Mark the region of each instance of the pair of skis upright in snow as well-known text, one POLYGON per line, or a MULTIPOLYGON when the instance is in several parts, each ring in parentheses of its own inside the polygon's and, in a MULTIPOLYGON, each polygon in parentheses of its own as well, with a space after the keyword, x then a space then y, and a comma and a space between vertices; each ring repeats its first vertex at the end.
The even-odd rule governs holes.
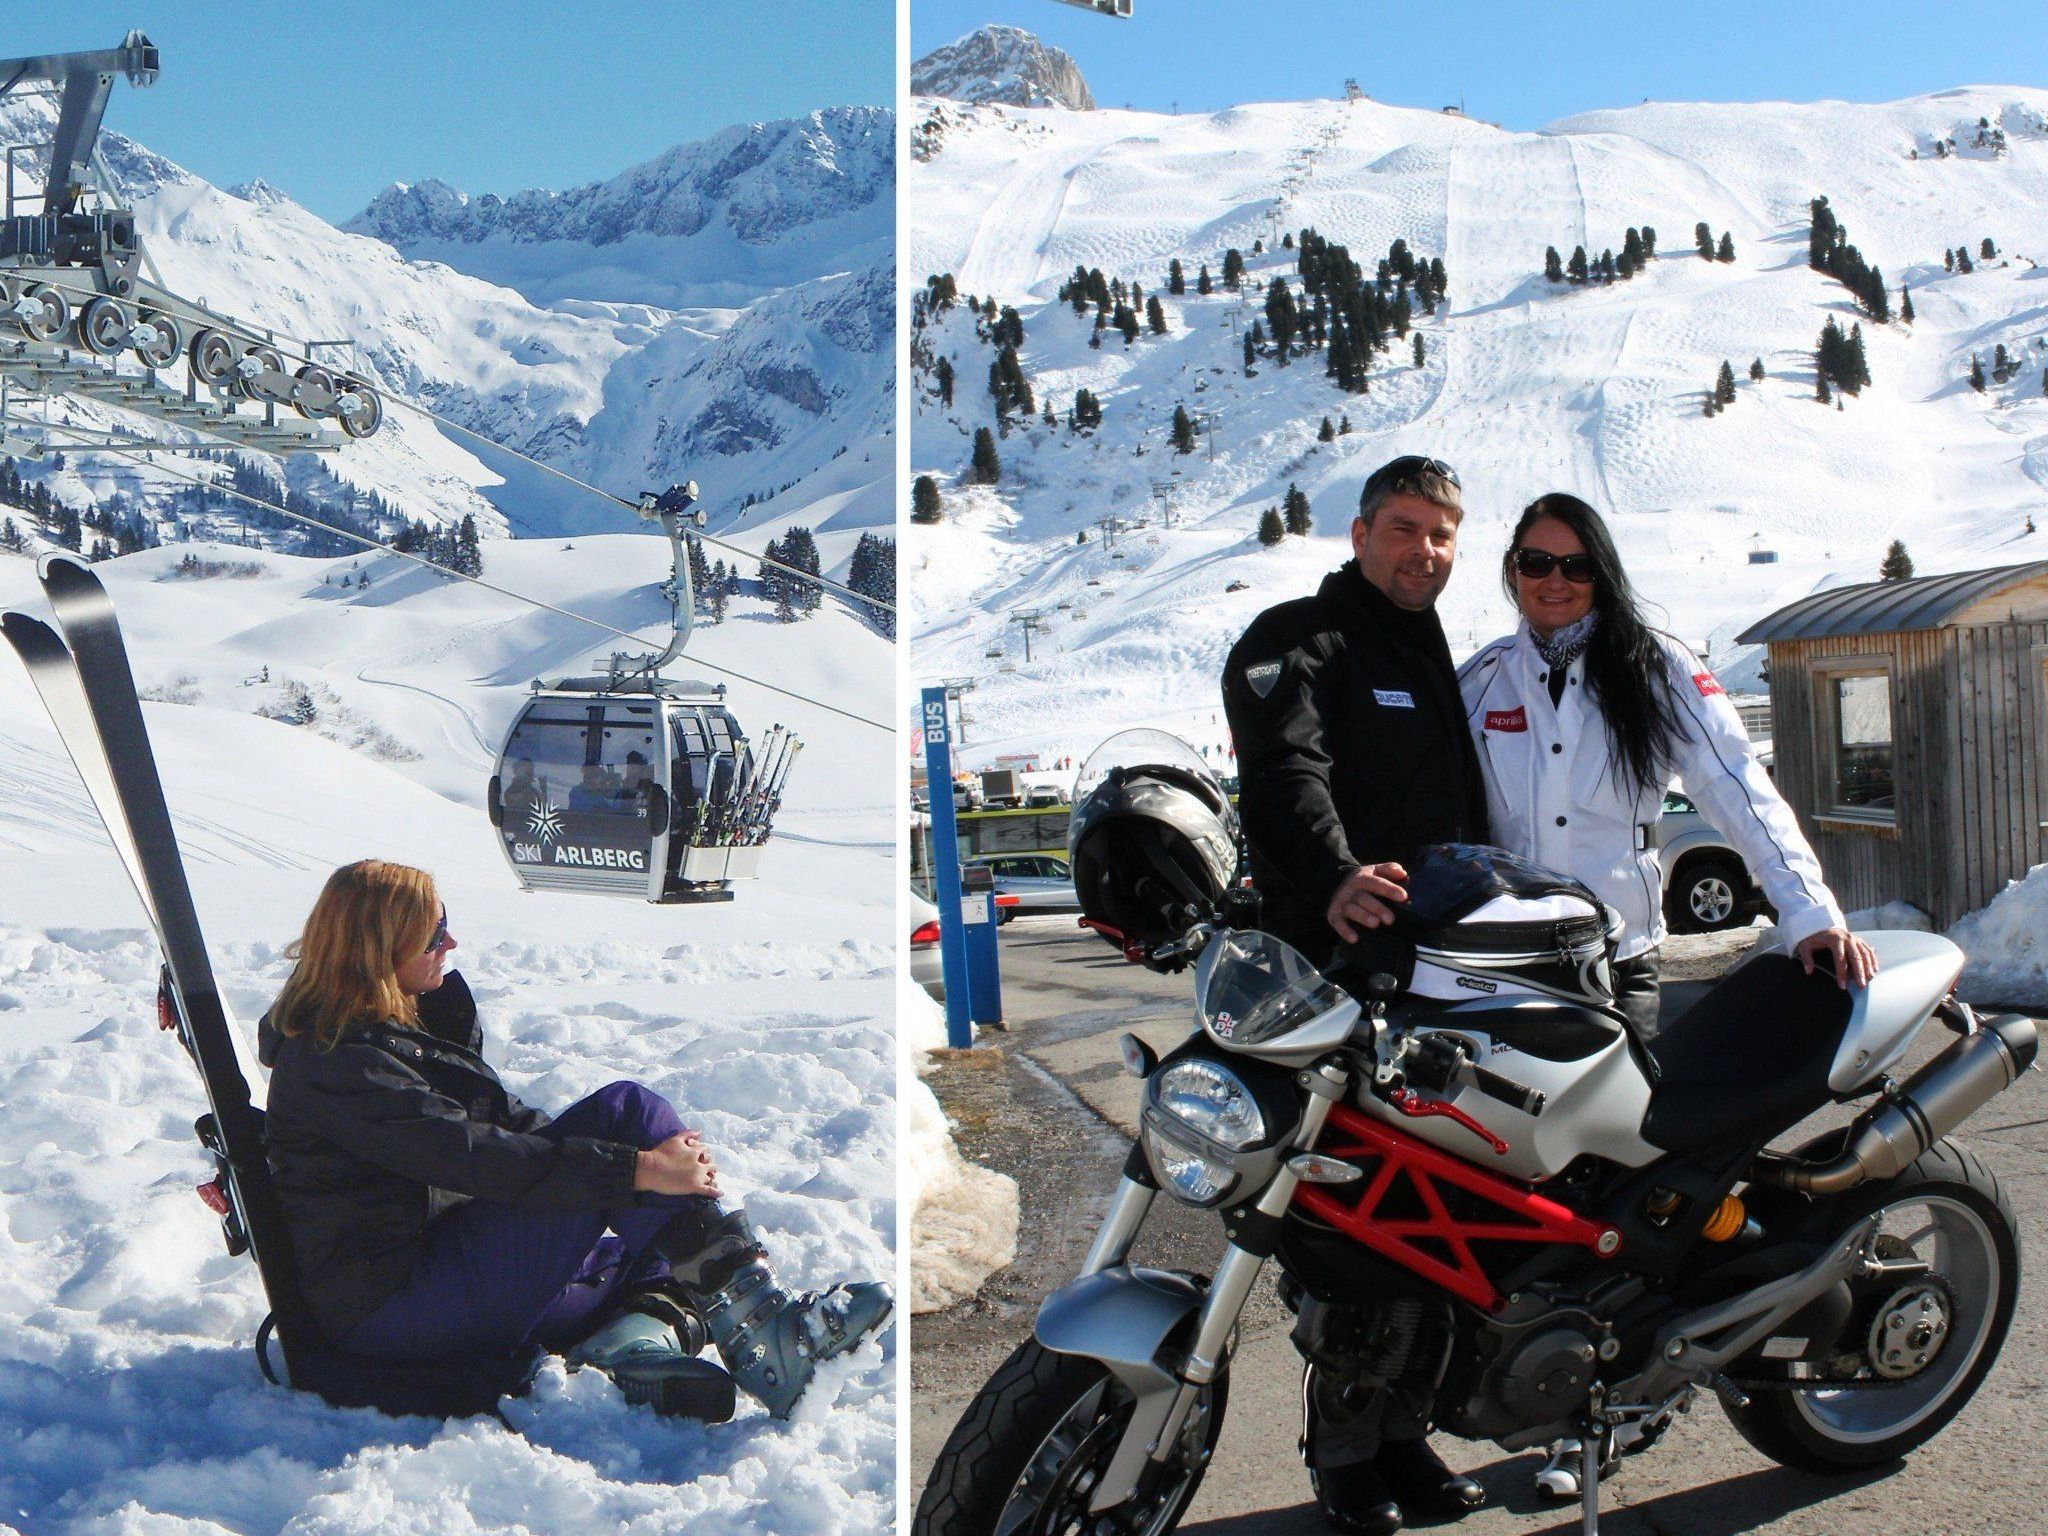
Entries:
MULTIPOLYGON (((167 807, 114 606, 94 572, 75 559, 46 555, 38 573, 62 634, 33 616, 10 610, 0 617, 0 630, 22 661, 102 821, 153 927, 167 976, 158 1004, 201 1073, 210 1110, 195 1129, 216 1162, 216 1180, 200 1190, 223 1220, 230 1252, 251 1248, 274 1308, 297 1294, 281 1245, 265 1238, 281 1229, 270 1188, 259 1111, 254 1107, 239 1048, 217 988, 167 807)), ((285 1318, 280 1339, 290 1368, 294 1330, 285 1318)))

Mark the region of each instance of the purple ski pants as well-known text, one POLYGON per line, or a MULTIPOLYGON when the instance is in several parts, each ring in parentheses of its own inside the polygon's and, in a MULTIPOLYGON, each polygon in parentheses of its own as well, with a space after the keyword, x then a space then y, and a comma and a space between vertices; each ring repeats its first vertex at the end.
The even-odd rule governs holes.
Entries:
MULTIPOLYGON (((665 1277, 668 1264, 647 1245, 668 1224, 686 1212, 707 1225, 720 1214, 715 1198, 642 1195, 638 1204, 579 1211, 519 1207, 480 1199, 458 1206, 428 1228, 426 1250, 399 1291, 335 1342, 347 1352, 392 1360, 423 1360, 511 1349, 530 1342, 557 1349, 574 1342, 625 1288, 665 1277)), ((579 1101, 537 1133, 545 1137, 585 1136, 650 1148, 685 1129, 671 1104, 635 1082, 621 1080, 579 1101)))

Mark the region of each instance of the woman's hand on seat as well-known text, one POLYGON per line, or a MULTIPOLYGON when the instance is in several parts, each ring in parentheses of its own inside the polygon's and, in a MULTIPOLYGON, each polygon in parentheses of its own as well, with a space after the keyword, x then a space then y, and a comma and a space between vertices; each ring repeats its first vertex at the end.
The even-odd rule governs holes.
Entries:
POLYGON ((1814 973, 1818 956, 1825 954, 1830 958, 1832 972, 1840 986, 1866 986, 1878 970, 1878 961, 1874 951, 1868 943, 1842 928, 1830 928, 1810 936, 1794 948, 1808 975, 1814 973))
POLYGON ((703 1195, 715 1197, 720 1194, 717 1184, 717 1167, 711 1153, 703 1147, 699 1132, 687 1131, 638 1153, 634 1185, 635 1189, 676 1196, 703 1195))

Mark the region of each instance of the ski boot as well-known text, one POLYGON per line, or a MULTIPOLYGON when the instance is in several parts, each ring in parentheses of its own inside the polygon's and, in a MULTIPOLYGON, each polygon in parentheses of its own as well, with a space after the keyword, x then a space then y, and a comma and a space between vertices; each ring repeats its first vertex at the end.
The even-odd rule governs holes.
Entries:
POLYGON ((618 1310, 564 1356, 571 1369, 591 1366, 611 1378, 629 1403, 652 1405, 659 1413, 717 1423, 729 1421, 736 1406, 734 1379, 724 1368, 696 1357, 708 1341, 705 1325, 695 1312, 660 1291, 642 1291, 629 1296, 618 1310))
POLYGON ((847 1352, 886 1322, 894 1307, 890 1287, 880 1282, 841 1283, 824 1292, 789 1293, 777 1281, 743 1211, 723 1212, 709 1228, 692 1227, 693 1249, 686 1257, 664 1252, 672 1267, 672 1282, 694 1303, 736 1384, 763 1403, 774 1417, 786 1419, 809 1384, 819 1363, 847 1352))

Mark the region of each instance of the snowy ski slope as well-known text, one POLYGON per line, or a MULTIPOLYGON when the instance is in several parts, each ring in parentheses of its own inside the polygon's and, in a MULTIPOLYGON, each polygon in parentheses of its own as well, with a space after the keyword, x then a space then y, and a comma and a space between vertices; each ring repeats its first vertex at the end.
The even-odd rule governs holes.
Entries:
MULTIPOLYGON (((522 1097, 557 1107, 622 1076, 649 1081, 703 1128, 790 1282, 891 1274, 894 1224, 893 823, 884 787, 894 754, 884 734, 735 683, 732 704, 751 730, 784 719, 807 740, 759 880, 729 905, 689 908, 517 892, 480 807, 496 744, 530 677, 584 670, 610 637, 490 594, 410 571, 395 559, 326 562, 206 545, 197 554, 255 566, 255 575, 198 581, 170 576, 184 549, 155 550, 101 567, 130 639, 170 803, 226 1000, 247 1033, 288 971, 283 951, 331 867, 371 854, 421 864, 435 874, 485 1017, 490 1055, 522 1097), (313 689, 322 719, 305 728, 258 717, 290 678, 313 689)), ((894 1513, 894 1332, 861 1350, 787 1427, 748 1406, 731 1426, 690 1426, 627 1407, 603 1379, 549 1369, 531 1398, 506 1408, 518 1433, 486 1420, 447 1425, 338 1410, 262 1383, 249 1346, 265 1308, 253 1265, 222 1252, 216 1222, 191 1192, 207 1175, 190 1126, 204 1104, 193 1070, 153 1022, 156 959, 140 911, 23 673, 9 656, 0 667, 0 1094, 0 1528, 32 1532, 186 1531, 295 1532, 674 1531, 814 1533, 882 1530, 894 1513)), ((690 650, 883 719, 893 692, 889 644, 840 610, 781 627, 748 597, 690 650)), ((665 632, 665 541, 615 536, 485 545, 489 578, 652 636, 665 632)), ((0 556, 0 604, 41 610, 30 563, 0 556)))
POLYGON ((914 100, 907 281, 951 271, 961 291, 1019 308, 1027 333, 1020 357, 1042 410, 1049 396, 1063 423, 1012 426, 997 487, 963 485, 973 430, 995 420, 984 384, 994 353, 959 307, 925 334, 957 369, 955 407, 942 409, 928 370, 916 379, 911 472, 935 476, 948 502, 944 525, 911 529, 903 560, 918 678, 973 677, 966 758, 1079 755, 1118 726, 1157 724, 1224 751, 1215 680, 1228 645, 1262 607, 1309 590, 1337 563, 1365 474, 1395 453, 1433 452, 1461 470, 1468 508, 1458 570, 1442 606, 1455 651, 1463 654, 1511 626, 1498 566, 1515 513, 1537 493, 1570 489, 1610 513, 1632 575, 1680 637, 1708 650, 1733 689, 1758 683, 1731 638, 1757 616, 1825 584, 1873 579, 1888 541, 1904 539, 1921 573, 2048 558, 2048 534, 2025 535, 2025 518, 2048 511, 2048 243, 2048 90, 1986 85, 1886 104, 1657 104, 1572 117, 1535 134, 1366 101, 1257 104, 1201 116, 1021 109, 914 100), (1251 249, 1308 226, 1347 246, 1369 273, 1396 236, 1448 267, 1449 305, 1417 323, 1428 358, 1418 370, 1404 341, 1376 362, 1367 396, 1340 394, 1317 352, 1243 376, 1241 338, 1264 294, 1196 296, 1196 270, 1241 247, 1254 280, 1283 275, 1298 293, 1295 252, 1251 249), (1848 290, 1806 266, 1808 198, 1825 194, 1865 257, 1912 291, 1916 323, 1864 327, 1874 384, 1839 412, 1814 401, 1813 346, 1826 318, 1856 319, 1848 290), (1090 326, 1054 297, 1077 264, 1137 282, 1164 302, 1170 334, 1088 348, 1090 326), (1626 228, 1654 226, 1659 256, 1633 281, 1582 290, 1543 281, 1544 246, 1620 251, 1626 228), (1262 550, 1253 529, 1293 482, 1312 498, 1316 535, 1262 550), (2003 342, 2023 366, 2010 382, 1971 392, 1968 360, 2003 342), (1176 404, 1214 420, 1196 455, 1173 455, 1166 432, 1176 404), (1102 399, 1105 425, 1085 438, 1063 425, 1078 387, 1102 399), (1738 375, 1738 401, 1712 420, 1700 406, 1724 358, 1738 375), (1967 275, 1945 272, 1942 252, 1991 237, 1999 253, 1967 275), (1733 236, 1734 263, 1699 260, 1692 231, 1699 221, 1733 236), (1026 662, 1014 613, 1031 608, 1051 621, 1026 662), (1150 521, 1105 549, 1096 518, 1150 521), (2005 154, 1974 147, 1979 117, 2004 128, 2005 154), (1348 414, 1354 431, 1319 446, 1319 421, 1348 414), (1170 258, 1185 264, 1188 295, 1166 294, 1170 258), (1169 484, 1174 527, 1164 527, 1158 484, 1169 484), (1753 545, 1777 552, 1776 565, 1748 564, 1753 545))

